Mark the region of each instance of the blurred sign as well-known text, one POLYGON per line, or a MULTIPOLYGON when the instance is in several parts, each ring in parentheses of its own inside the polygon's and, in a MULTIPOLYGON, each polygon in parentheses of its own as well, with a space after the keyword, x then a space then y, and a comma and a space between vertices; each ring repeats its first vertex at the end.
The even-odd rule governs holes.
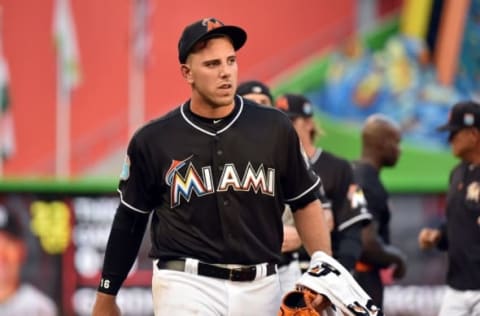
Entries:
MULTIPOLYGON (((90 315, 96 293, 102 267, 104 254, 111 226, 119 200, 116 194, 108 195, 31 194, 9 194, 1 193, 0 203, 9 206, 18 217, 24 228, 28 252, 27 258, 22 269, 22 281, 32 285, 55 301, 59 315, 90 315)), ((151 292, 151 279, 152 263, 148 257, 149 239, 145 237, 139 255, 118 296, 119 304, 124 315, 153 315, 151 292)))

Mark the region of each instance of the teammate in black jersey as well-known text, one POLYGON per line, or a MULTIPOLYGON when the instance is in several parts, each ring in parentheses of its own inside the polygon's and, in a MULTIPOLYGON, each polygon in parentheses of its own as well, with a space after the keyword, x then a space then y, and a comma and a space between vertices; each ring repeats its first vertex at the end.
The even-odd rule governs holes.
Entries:
POLYGON ((372 215, 368 212, 362 190, 354 183, 352 169, 349 162, 331 153, 315 146, 315 139, 319 132, 313 117, 313 108, 310 100, 300 94, 286 94, 277 98, 276 106, 287 114, 292 121, 313 169, 321 177, 326 196, 331 203, 332 216, 331 229, 332 246, 333 254, 348 270, 352 271, 361 252, 361 228, 370 221, 372 215))
POLYGON ((480 104, 472 101, 466 101, 455 104, 450 113, 448 123, 440 127, 439 131, 450 131, 449 140, 453 154, 462 160, 450 173, 450 183, 447 195, 446 221, 439 229, 426 228, 422 229, 419 235, 419 244, 422 249, 428 249, 436 246, 440 249, 448 251, 448 258, 447 289, 439 315, 444 316, 457 315, 461 316, 474 315, 480 315, 480 104))
POLYGON ((383 306, 383 293, 384 287, 380 273, 381 269, 388 268, 393 268, 393 277, 397 279, 402 278, 406 271, 406 257, 400 249, 392 245, 390 241, 390 222, 391 212, 389 204, 389 195, 380 178, 380 172, 382 168, 395 166, 400 154, 400 148, 401 134, 398 125, 386 116, 379 114, 375 114, 367 117, 362 130, 362 150, 360 159, 353 164, 354 178, 363 190, 369 210, 373 216, 373 222, 362 229, 362 239, 363 247, 360 259, 357 263, 354 275, 358 282, 372 298, 376 306, 383 306))
MULTIPOLYGON (((120 315, 115 298, 135 259, 150 216, 152 248, 149 253, 154 263, 152 283, 154 309, 155 315, 275 315, 279 309, 281 296, 276 265, 280 260, 283 237, 282 215, 285 204, 289 204, 293 212, 297 229, 308 252, 322 251, 330 253, 330 239, 317 193, 320 180, 309 168, 301 153, 299 140, 288 118, 277 110, 261 106, 235 95, 237 84, 237 51, 246 42, 246 31, 236 26, 227 26, 214 18, 207 18, 187 26, 182 33, 178 46, 181 74, 191 89, 191 98, 166 115, 147 124, 135 133, 129 144, 118 188, 121 200, 115 216, 106 250, 105 259, 93 315, 120 315)), ((314 304, 323 303, 322 295, 317 295, 314 304)))

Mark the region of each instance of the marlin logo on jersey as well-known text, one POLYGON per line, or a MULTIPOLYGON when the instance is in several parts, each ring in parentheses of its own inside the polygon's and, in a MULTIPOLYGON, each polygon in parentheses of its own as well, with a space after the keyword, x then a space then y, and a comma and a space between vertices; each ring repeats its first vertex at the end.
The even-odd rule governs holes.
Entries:
POLYGON ((274 196, 275 188, 275 170, 271 168, 265 169, 262 163, 256 170, 249 161, 241 177, 234 163, 224 164, 222 173, 219 178, 217 186, 215 188, 212 170, 212 166, 203 166, 200 174, 191 161, 187 162, 193 157, 193 155, 184 160, 172 160, 170 167, 165 176, 165 181, 170 187, 170 200, 171 208, 178 206, 181 201, 182 196, 185 201, 189 202, 194 192, 197 197, 201 197, 216 192, 225 192, 231 189, 235 191, 241 191, 246 192, 253 190, 256 194, 260 193, 265 195, 274 196), (182 174, 181 170, 185 170, 182 174))

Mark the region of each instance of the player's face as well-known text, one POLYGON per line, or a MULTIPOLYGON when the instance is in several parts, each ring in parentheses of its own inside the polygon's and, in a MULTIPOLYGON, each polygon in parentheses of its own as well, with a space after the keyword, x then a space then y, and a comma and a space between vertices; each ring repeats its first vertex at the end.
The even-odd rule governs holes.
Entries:
POLYGON ((317 130, 316 131, 315 123, 312 117, 298 117, 293 120, 293 125, 296 130, 299 137, 299 138, 304 145, 308 144, 313 143, 317 130))
POLYGON ((469 160, 470 157, 476 149, 480 142, 480 131, 475 128, 464 128, 453 134, 450 140, 451 148, 452 152, 455 156, 460 158, 469 160))
POLYGON ((198 104, 209 106, 215 108, 233 105, 237 82, 237 63, 235 51, 229 38, 225 37, 214 38, 202 43, 204 45, 196 49, 194 53, 191 53, 187 59, 187 64, 182 67, 188 67, 183 71, 185 77, 192 87, 192 103, 196 102, 198 104))
POLYGON ((244 98, 251 100, 261 105, 269 106, 273 106, 271 101, 269 97, 267 95, 256 93, 251 93, 243 95, 244 98))
POLYGON ((390 167, 396 165, 401 152, 400 146, 401 138, 401 134, 399 130, 395 128, 386 131, 384 144, 383 149, 383 166, 390 167))
POLYGON ((9 233, 3 232, 0 231, 0 294, 2 291, 1 287, 5 287, 14 285, 18 280, 20 276, 20 273, 24 258, 25 258, 25 246, 22 240, 11 237, 9 233))

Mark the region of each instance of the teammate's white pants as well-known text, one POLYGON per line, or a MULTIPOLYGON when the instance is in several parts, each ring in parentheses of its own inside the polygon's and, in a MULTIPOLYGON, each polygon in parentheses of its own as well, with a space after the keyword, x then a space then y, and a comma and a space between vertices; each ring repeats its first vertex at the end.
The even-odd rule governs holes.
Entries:
POLYGON ((152 286, 154 313, 157 316, 164 315, 187 316, 195 315, 202 316, 249 316, 253 315, 274 316, 278 313, 281 300, 281 295, 278 274, 274 274, 254 281, 236 282, 197 275, 189 273, 170 270, 160 269, 154 263, 153 268, 152 286))
POLYGON ((300 265, 298 260, 292 260, 289 264, 282 266, 278 268, 278 272, 282 294, 283 295, 295 289, 296 283, 301 276, 301 270, 300 265))
POLYGON ((440 308, 439 316, 480 316, 480 290, 471 291, 473 290, 461 291, 457 290, 450 287, 447 287, 442 303, 441 310, 440 308))

